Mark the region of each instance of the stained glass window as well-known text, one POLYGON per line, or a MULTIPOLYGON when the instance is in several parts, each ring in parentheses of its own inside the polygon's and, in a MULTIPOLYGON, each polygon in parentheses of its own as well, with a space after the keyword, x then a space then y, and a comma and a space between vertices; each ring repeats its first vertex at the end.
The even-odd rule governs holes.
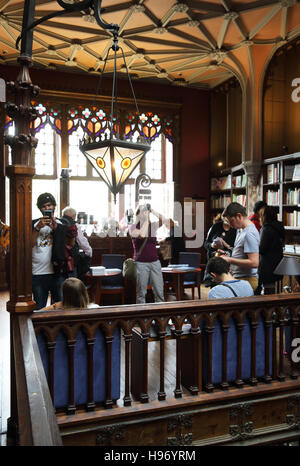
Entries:
MULTIPOLYGON (((33 213, 35 209, 36 197, 41 191, 49 191, 56 195, 59 207, 60 183, 60 167, 68 167, 72 170, 70 174, 69 189, 70 204, 74 205, 77 211, 85 211, 100 223, 104 218, 114 215, 117 221, 123 217, 126 209, 135 209, 135 186, 136 178, 142 173, 147 173, 152 180, 151 189, 151 202, 156 210, 168 215, 173 202, 174 191, 173 182, 173 153, 174 129, 175 125, 172 115, 168 116, 159 112, 150 112, 144 109, 139 116, 134 111, 130 112, 124 108, 119 109, 122 124, 125 128, 125 137, 134 141, 142 134, 151 142, 151 149, 134 171, 124 187, 123 199, 119 196, 117 204, 111 207, 109 203, 110 196, 107 187, 83 155, 79 149, 79 142, 85 135, 95 137, 102 137, 106 134, 110 135, 109 125, 110 111, 109 105, 97 106, 86 103, 81 105, 73 104, 32 101, 32 105, 36 108, 38 116, 31 126, 32 134, 38 138, 38 147, 33 151, 36 174, 33 180, 33 213), (119 218, 117 212, 119 208, 119 218)), ((14 125, 10 117, 5 117, 5 133, 14 134, 14 125)), ((113 132, 118 132, 116 125, 113 132)))
POLYGON ((78 127, 76 131, 69 135, 69 167, 72 169, 71 174, 72 177, 76 177, 80 176, 84 177, 87 176, 87 163, 86 159, 83 155, 79 148, 79 142, 82 138, 84 133, 82 128, 78 127))
POLYGON ((145 159, 145 172, 149 175, 152 180, 160 180, 163 178, 162 171, 162 163, 163 155, 162 150, 163 152, 162 141, 162 137, 161 135, 152 142, 150 151, 146 154, 145 159))
POLYGON ((38 140, 38 144, 35 150, 35 162, 36 176, 56 176, 56 163, 55 154, 57 150, 58 143, 55 132, 50 125, 51 124, 47 124, 35 135, 38 140))

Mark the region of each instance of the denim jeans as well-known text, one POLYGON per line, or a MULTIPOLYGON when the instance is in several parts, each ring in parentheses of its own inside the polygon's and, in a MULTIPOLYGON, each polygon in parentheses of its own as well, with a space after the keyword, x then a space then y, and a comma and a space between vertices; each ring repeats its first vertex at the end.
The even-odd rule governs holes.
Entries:
POLYGON ((59 282, 59 278, 53 274, 48 274, 44 275, 32 275, 32 285, 33 297, 36 303, 36 310, 41 309, 47 305, 48 295, 50 291, 51 294, 51 303, 57 302, 62 300, 61 288, 61 284, 59 282))

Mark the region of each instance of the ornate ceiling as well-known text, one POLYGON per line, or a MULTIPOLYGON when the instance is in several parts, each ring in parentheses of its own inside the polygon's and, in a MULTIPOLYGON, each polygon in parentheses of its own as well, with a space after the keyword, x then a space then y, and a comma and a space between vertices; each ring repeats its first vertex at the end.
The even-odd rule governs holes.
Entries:
MULTIPOLYGON (((252 46, 281 45, 300 34, 300 0, 260 0, 256 1, 238 0, 211 0, 207 1, 191 0, 102 0, 102 17, 105 22, 118 24, 120 28, 119 45, 123 48, 130 73, 135 79, 162 82, 189 87, 212 88, 231 77, 234 69, 238 70, 249 57, 246 49, 252 46)), ((34 65, 38 67, 84 73, 100 74, 107 51, 112 42, 112 36, 110 32, 100 28, 92 15, 93 11, 89 10, 70 14, 48 20, 35 28, 34 33, 33 56, 34 65)), ((21 32, 24 2, 16 0, 0 0, 0 64, 15 65, 19 54, 15 46, 17 38, 21 32)), ((36 0, 35 20, 61 8, 56 1, 44 0, 36 0)), ((111 54, 105 71, 111 74, 113 67, 113 55, 111 54)), ((120 53, 117 65, 120 72, 126 71, 120 53)), ((78 0, 65 0, 66 3, 76 3, 78 0)))

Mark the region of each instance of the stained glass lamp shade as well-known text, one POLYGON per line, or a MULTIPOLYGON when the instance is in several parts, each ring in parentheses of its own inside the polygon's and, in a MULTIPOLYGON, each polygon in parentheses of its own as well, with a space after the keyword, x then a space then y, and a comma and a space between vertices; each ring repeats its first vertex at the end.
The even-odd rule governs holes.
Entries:
POLYGON ((121 51, 129 82, 137 111, 138 118, 140 118, 139 112, 131 80, 129 72, 126 63, 124 51, 118 44, 118 36, 119 26, 115 25, 111 25, 113 34, 113 44, 108 50, 100 77, 98 89, 100 89, 100 85, 106 66, 110 50, 114 50, 114 60, 113 81, 111 109, 109 124, 109 138, 106 133, 103 140, 98 136, 94 138, 83 139, 80 144, 79 148, 105 182, 114 196, 114 200, 116 203, 116 195, 121 189, 125 182, 150 148, 150 142, 147 143, 144 136, 140 135, 137 142, 133 142, 125 139, 120 139, 119 134, 115 130, 121 126, 118 122, 117 100, 116 89, 116 75, 117 51, 121 51))
POLYGON ((80 145, 80 149, 95 169, 105 182, 110 190, 114 195, 116 201, 116 195, 120 190, 122 186, 143 158, 146 152, 150 150, 150 144, 142 141, 133 143, 131 141, 116 139, 118 138, 111 138, 88 143, 82 142, 80 145))

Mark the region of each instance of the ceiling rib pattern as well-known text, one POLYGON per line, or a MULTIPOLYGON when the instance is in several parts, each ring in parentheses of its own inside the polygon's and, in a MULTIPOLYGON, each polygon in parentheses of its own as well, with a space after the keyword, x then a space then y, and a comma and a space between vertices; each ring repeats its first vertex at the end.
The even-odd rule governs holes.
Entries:
MULTIPOLYGON (((164 82, 179 86, 203 88, 213 88, 232 76, 232 68, 242 67, 243 57, 249 59, 248 47, 270 45, 279 46, 294 38, 300 34, 300 0, 258 0, 254 1, 238 0, 212 0, 208 1, 190 0, 181 1, 171 0, 103 0, 103 21, 120 24, 120 37, 119 42, 125 53, 127 65, 132 77, 141 80, 164 82)), ((35 28, 34 36, 33 57, 34 64, 43 68, 98 74, 102 69, 107 52, 112 43, 111 32, 102 30, 95 21, 93 11, 89 9, 48 20, 35 28)), ((16 0, 0 0, 0 64, 16 65, 19 52, 14 45, 21 31, 24 2, 16 0)), ((36 0, 35 20, 61 9, 54 0, 36 0)), ((119 73, 126 72, 120 53, 117 64, 119 73)), ((113 57, 110 56, 106 73, 111 73, 113 68, 113 57)), ((70 4, 77 1, 69 0, 70 4)))

